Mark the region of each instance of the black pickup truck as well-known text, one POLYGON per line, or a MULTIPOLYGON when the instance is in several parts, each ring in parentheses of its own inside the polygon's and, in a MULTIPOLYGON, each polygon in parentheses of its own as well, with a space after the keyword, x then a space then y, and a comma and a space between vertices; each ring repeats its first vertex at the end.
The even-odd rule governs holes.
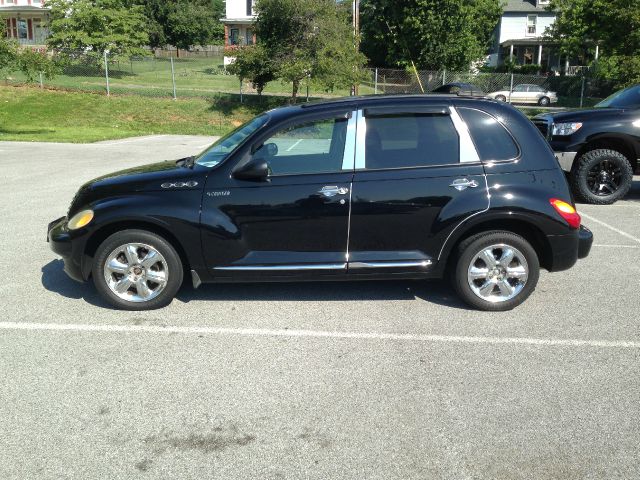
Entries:
POLYGON ((619 91, 599 103, 592 109, 584 109, 565 112, 539 115, 532 119, 534 123, 550 143, 562 168, 569 173, 569 181, 574 194, 579 200, 593 204, 611 204, 625 196, 632 184, 634 172, 639 172, 640 144, 640 84, 619 91))

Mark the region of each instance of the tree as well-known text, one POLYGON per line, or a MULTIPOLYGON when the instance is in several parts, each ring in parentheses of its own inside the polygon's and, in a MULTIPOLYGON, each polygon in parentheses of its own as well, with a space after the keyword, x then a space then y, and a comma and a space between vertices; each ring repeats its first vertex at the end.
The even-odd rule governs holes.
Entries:
POLYGON ((268 82, 276 80, 276 73, 275 68, 271 59, 262 45, 258 44, 256 45, 246 46, 234 52, 235 58, 234 62, 229 65, 228 69, 229 73, 236 75, 242 80, 249 80, 260 96, 268 82))
POLYGON ((601 53, 597 66, 596 72, 606 79, 612 80, 620 86, 640 82, 640 11, 640 0, 552 0, 548 8, 557 12, 556 22, 546 34, 552 39, 559 43, 562 53, 571 56, 579 58, 584 65, 588 64, 594 60, 595 49, 597 44, 601 53))
POLYGON ((219 19, 224 16, 224 5, 223 0, 181 0, 170 2, 163 0, 128 0, 130 5, 138 5, 143 7, 144 13, 148 20, 149 42, 151 47, 159 48, 169 44, 186 50, 195 45, 222 44, 224 37, 224 28, 219 19))
POLYGON ((322 85, 328 90, 343 87, 348 87, 359 81, 362 75, 361 70, 365 57, 356 50, 347 10, 333 0, 260 0, 257 5, 258 15, 255 26, 257 41, 270 63, 264 67, 275 76, 292 84, 292 98, 296 99, 302 80, 309 78, 322 85))
POLYGON ((20 71, 25 75, 27 82, 32 82, 36 80, 41 73, 48 79, 52 78, 59 70, 57 65, 47 54, 26 48, 20 48, 18 44, 13 40, 6 38, 5 33, 5 25, 0 23, 0 71, 8 73, 15 71, 20 71))
POLYGON ((48 0, 47 4, 51 9, 50 30, 51 34, 48 40, 48 45, 53 48, 63 50, 77 50, 90 51, 102 56, 104 51, 108 50, 115 55, 141 55, 147 53, 141 48, 149 43, 149 37, 146 29, 147 21, 141 6, 126 6, 123 0, 48 0))
POLYGON ((436 70, 445 68, 452 70, 467 70, 472 63, 484 58, 492 39, 493 32, 502 12, 500 0, 366 0, 361 5, 362 50, 376 66, 408 67, 414 62, 418 68, 436 70))

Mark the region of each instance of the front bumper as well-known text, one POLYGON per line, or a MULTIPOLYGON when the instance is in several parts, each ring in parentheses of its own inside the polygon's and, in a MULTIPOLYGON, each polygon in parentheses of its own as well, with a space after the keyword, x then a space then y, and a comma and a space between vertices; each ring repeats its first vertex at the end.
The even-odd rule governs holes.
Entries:
POLYGON ((48 225, 47 232, 47 240, 53 252, 62 257, 64 261, 64 270, 67 275, 73 279, 80 282, 86 281, 82 274, 81 255, 76 255, 74 245, 73 239, 70 232, 67 227, 67 216, 55 220, 48 225))

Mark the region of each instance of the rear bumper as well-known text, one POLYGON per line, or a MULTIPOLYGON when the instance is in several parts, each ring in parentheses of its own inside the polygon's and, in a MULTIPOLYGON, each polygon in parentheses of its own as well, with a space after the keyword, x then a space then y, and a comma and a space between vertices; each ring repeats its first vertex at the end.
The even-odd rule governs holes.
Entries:
POLYGON ((593 242, 593 233, 587 228, 581 225, 580 228, 569 234, 547 236, 551 249, 551 264, 548 271, 560 271, 569 269, 579 260, 588 256, 593 242))
POLYGON ((589 254, 592 246, 593 240, 593 235, 591 231, 587 228, 581 225, 579 231, 579 239, 578 258, 581 259, 586 258, 589 254))
POLYGON ((80 282, 86 281, 83 277, 80 261, 81 256, 74 254, 74 243, 70 233, 67 227, 67 217, 62 217, 49 223, 47 231, 47 242, 49 243, 51 250, 62 258, 64 262, 64 270, 70 278, 80 282))

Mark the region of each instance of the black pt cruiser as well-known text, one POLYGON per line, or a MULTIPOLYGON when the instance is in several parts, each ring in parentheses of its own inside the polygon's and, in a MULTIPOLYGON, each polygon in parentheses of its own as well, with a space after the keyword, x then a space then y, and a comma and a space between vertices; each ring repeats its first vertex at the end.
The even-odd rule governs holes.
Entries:
POLYGON ((203 282, 226 282, 450 278, 459 296, 470 305, 483 310, 508 310, 522 303, 536 288, 540 267, 553 272, 567 269, 589 253, 593 234, 581 225, 565 177, 545 139, 527 118, 511 106, 488 100, 439 95, 357 97, 276 109, 257 116, 194 157, 129 169, 98 178, 81 187, 72 202, 67 215, 49 224, 48 239, 53 250, 64 258, 66 273, 80 282, 92 278, 100 294, 115 307, 138 311, 168 305, 187 276, 196 288, 203 282))

